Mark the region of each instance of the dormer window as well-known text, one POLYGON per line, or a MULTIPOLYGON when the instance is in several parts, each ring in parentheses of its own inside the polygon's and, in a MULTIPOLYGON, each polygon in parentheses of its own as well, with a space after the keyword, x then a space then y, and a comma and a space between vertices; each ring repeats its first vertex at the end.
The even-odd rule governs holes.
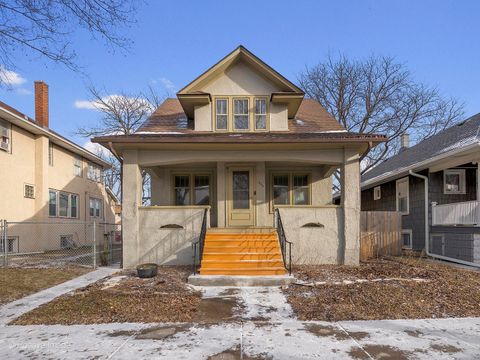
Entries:
POLYGON ((233 98, 234 110, 233 116, 234 120, 234 130, 249 130, 249 103, 248 99, 241 98, 243 99, 233 98))
POLYGON ((227 130, 228 128, 228 99, 216 99, 216 129, 219 130, 227 130))
POLYGON ((238 132, 261 131, 265 131, 269 128, 268 117, 268 97, 264 96, 222 96, 214 99, 213 103, 214 105, 213 123, 215 131, 234 131, 238 132))

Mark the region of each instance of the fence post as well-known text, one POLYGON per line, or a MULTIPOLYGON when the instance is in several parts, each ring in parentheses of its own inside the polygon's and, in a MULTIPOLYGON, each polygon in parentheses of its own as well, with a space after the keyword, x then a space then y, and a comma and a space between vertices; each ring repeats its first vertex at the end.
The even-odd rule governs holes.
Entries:
POLYGON ((93 268, 96 269, 97 267, 97 261, 96 256, 97 258, 96 245, 96 221, 93 221, 93 268))

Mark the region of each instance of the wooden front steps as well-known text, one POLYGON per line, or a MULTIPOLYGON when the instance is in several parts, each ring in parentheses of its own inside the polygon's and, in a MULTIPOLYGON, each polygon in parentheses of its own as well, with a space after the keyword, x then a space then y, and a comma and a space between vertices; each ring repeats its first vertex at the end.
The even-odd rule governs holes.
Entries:
POLYGON ((286 275, 286 271, 284 265, 276 231, 271 228, 256 229, 236 229, 208 230, 205 238, 205 242, 202 260, 200 270, 200 275, 258 276, 286 275))

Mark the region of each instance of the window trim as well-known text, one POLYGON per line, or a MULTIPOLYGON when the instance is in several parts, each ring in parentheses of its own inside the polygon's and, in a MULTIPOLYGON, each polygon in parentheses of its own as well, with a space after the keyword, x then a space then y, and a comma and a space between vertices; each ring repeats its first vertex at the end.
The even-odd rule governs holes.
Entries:
POLYGON ((381 199, 381 186, 377 186, 373 188, 373 200, 376 201, 381 199))
POLYGON ((4 128, 5 129, 6 135, 4 135, 0 134, 0 141, 2 137, 5 137, 8 141, 6 142, 7 146, 7 149, 3 148, 0 147, 0 150, 5 152, 11 154, 12 144, 12 124, 4 119, 0 119, 0 128, 4 128))
POLYGON ((270 100, 268 96, 264 94, 244 95, 220 95, 213 96, 212 104, 213 108, 211 114, 212 130, 215 132, 268 132, 270 129, 270 120, 271 116, 270 111, 270 100), (248 107, 249 129, 234 129, 234 99, 248 99, 249 104, 248 107), (266 100, 266 129, 256 129, 255 112, 255 99, 262 99, 266 100), (227 100, 227 129, 217 129, 216 124, 216 100, 227 100))
POLYGON ((401 235, 408 234, 410 237, 410 244, 409 246, 405 246, 403 242, 403 237, 402 240, 402 249, 412 249, 413 247, 413 233, 412 229, 402 229, 401 231, 401 235))
POLYGON ((232 130, 235 132, 248 132, 252 131, 252 126, 251 121, 252 123, 251 115, 252 111, 250 97, 246 96, 234 96, 236 97, 232 97, 232 130), (239 101, 246 100, 247 102, 247 112, 246 114, 242 113, 237 114, 236 112, 235 114, 235 107, 234 105, 236 100, 241 100, 239 101), (247 116, 247 120, 248 128, 246 129, 237 129, 235 126, 235 116, 247 116))
POLYGON ((409 189, 409 177, 404 177, 404 178, 396 180, 396 210, 398 213, 399 211, 401 215, 409 215, 410 206, 409 189), (399 183, 403 183, 401 182, 406 182, 407 184, 407 188, 406 186, 407 192, 406 190, 407 206, 407 210, 404 212, 400 211, 399 208, 399 183))
POLYGON ((304 170, 295 170, 291 171, 285 170, 280 170, 275 169, 270 171, 269 180, 269 193, 270 213, 273 213, 274 208, 277 206, 293 207, 310 206, 312 205, 312 200, 313 195, 312 188, 312 171, 304 170), (308 204, 297 205, 293 204, 293 180, 294 176, 308 176, 309 200, 308 204), (288 175, 288 196, 289 204, 284 205, 278 204, 274 204, 273 190, 274 182, 274 175, 288 175))
POLYGON ((51 218, 74 219, 80 219, 80 195, 75 193, 57 190, 53 189, 49 189, 48 210, 48 217, 51 218), (68 194, 67 212, 67 216, 60 216, 60 194, 68 194), (71 212, 72 196, 77 196, 77 213, 76 217, 71 217, 71 212), (50 215, 50 194, 55 192, 55 215, 50 215))
POLYGON ((24 198, 29 199, 35 199, 36 195, 36 190, 35 185, 28 183, 24 183, 24 198), (33 189, 33 195, 31 196, 27 196, 26 190, 27 186, 32 187, 33 189))
POLYGON ((171 195, 171 202, 172 206, 176 206, 180 207, 185 206, 212 206, 214 193, 215 190, 213 186, 213 174, 210 172, 200 171, 194 172, 172 172, 171 177, 171 185, 172 183, 171 190, 172 188, 171 195), (175 176, 189 176, 189 187, 190 193, 189 200, 189 204, 183 205, 176 205, 175 202, 175 176), (205 176, 209 178, 209 204, 203 205, 195 205, 195 176, 205 176))
POLYGON ((459 195, 466 194, 466 173, 465 169, 447 169, 443 171, 443 194, 448 195, 459 195), (447 191, 447 187, 446 178, 447 174, 458 174, 459 176, 459 187, 460 187, 459 191, 447 191))

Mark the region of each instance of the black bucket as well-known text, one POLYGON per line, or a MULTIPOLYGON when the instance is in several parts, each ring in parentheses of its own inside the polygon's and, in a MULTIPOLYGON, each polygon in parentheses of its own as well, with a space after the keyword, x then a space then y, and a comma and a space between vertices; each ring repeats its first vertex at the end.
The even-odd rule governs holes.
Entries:
POLYGON ((138 277, 143 278, 151 278, 156 276, 158 271, 158 265, 154 263, 145 263, 147 264, 142 264, 137 266, 137 273, 138 277))

